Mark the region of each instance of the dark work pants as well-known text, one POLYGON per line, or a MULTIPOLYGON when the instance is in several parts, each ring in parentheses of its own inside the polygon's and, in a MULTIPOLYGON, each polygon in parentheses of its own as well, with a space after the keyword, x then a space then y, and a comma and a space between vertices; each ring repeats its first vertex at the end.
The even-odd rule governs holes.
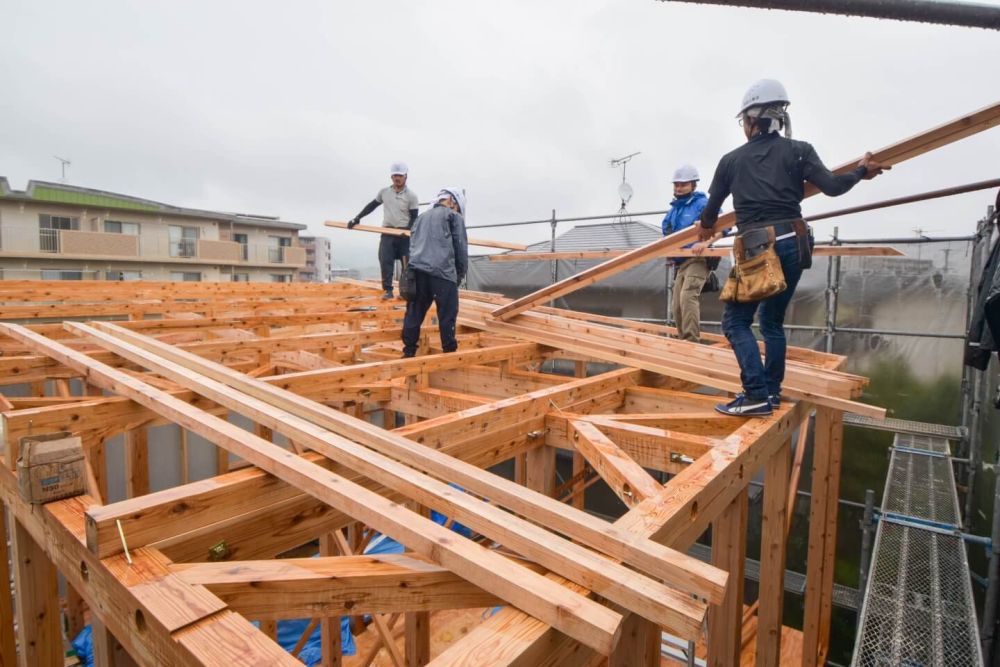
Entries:
POLYGON ((457 350, 456 325, 459 301, 457 284, 448 280, 440 278, 419 270, 414 270, 416 281, 416 297, 407 304, 402 335, 405 356, 415 356, 419 341, 421 326, 428 310, 433 302, 436 307, 442 347, 445 352, 451 352, 457 350))
POLYGON ((409 256, 409 236, 395 236, 386 234, 381 236, 378 253, 382 282, 382 286, 385 291, 391 291, 396 260, 403 260, 409 256))
POLYGON ((764 400, 769 396, 780 393, 781 386, 785 373, 787 343, 783 324, 786 311, 790 303, 802 273, 796 238, 779 240, 775 245, 775 251, 780 261, 787 286, 783 292, 759 302, 741 303, 726 302, 724 309, 722 323, 723 332, 731 345, 741 369, 741 380, 746 397, 751 401, 764 400), (752 322, 759 309, 760 330, 764 341, 765 359, 762 364, 759 348, 751 329, 752 322))

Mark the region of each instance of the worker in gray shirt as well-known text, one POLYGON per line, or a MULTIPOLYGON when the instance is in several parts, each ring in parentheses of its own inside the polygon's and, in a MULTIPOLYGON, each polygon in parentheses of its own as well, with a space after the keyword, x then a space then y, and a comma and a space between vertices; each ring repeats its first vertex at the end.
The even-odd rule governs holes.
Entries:
MULTIPOLYGON (((393 163, 390 169, 392 185, 381 189, 372 201, 363 208, 360 213, 348 222, 349 229, 359 224, 360 220, 383 204, 383 227, 402 229, 409 229, 418 215, 418 196, 406 186, 408 170, 406 163, 393 163)), ((393 299, 393 276, 396 260, 402 261, 404 270, 409 256, 409 237, 382 234, 378 252, 383 291, 382 299, 393 299)))
POLYGON ((419 341, 422 323, 432 303, 436 306, 441 344, 444 352, 452 352, 457 349, 456 326, 459 304, 458 286, 463 280, 468 270, 468 244, 465 226, 466 194, 464 188, 448 187, 438 193, 434 207, 420 215, 413 226, 411 267, 415 280, 415 293, 407 304, 402 333, 405 357, 415 357, 419 341))

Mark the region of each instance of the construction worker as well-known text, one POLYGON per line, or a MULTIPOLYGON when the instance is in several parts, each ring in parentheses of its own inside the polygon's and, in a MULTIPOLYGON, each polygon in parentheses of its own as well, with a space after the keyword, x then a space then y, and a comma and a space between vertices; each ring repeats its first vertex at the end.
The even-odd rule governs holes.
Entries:
POLYGON ((442 348, 445 353, 457 350, 456 325, 458 310, 458 286, 465 277, 468 266, 468 245, 464 217, 466 210, 466 194, 463 188, 448 187, 438 193, 434 207, 420 215, 413 224, 409 265, 415 276, 415 295, 407 304, 402 333, 404 358, 416 356, 421 326, 432 302, 436 307, 442 348))
MULTIPOLYGON (((710 273, 719 263, 719 259, 696 256, 672 258, 668 260, 674 268, 674 275, 672 299, 672 310, 679 337, 685 340, 696 342, 700 341, 700 294, 710 273)), ((665 237, 690 226, 697 221, 708 200, 707 194, 696 190, 700 177, 697 169, 689 164, 684 164, 673 173, 673 200, 660 226, 665 237)), ((684 247, 691 247, 696 244, 690 244, 684 247)), ((697 244, 703 247, 708 244, 697 244)))
POLYGON ((804 267, 811 265, 811 246, 806 225, 802 222, 800 205, 804 195, 804 182, 808 181, 828 196, 838 196, 847 192, 862 179, 872 179, 886 169, 867 153, 854 170, 837 176, 825 167, 810 144, 791 139, 791 126, 787 108, 790 102, 784 86, 776 80, 764 79, 753 84, 746 92, 738 115, 747 143, 721 158, 709 189, 709 200, 702 214, 698 236, 703 242, 713 236, 721 204, 732 193, 739 236, 773 227, 775 241, 773 247, 784 273, 786 289, 770 298, 754 302, 726 302, 724 309, 722 327, 740 366, 743 391, 730 402, 715 406, 720 413, 738 416, 767 416, 780 405, 787 344, 783 324, 786 311, 804 267), (760 329, 764 340, 765 356, 763 363, 751 326, 758 308, 760 329))
MULTIPOLYGON (((379 190, 374 199, 363 208, 360 213, 348 222, 348 230, 359 224, 361 219, 376 209, 379 205, 384 205, 382 226, 399 229, 409 229, 418 216, 418 196, 406 186, 408 170, 406 163, 398 162, 390 166, 391 185, 379 190)), ((410 237, 382 234, 378 252, 383 291, 382 300, 393 299, 393 276, 396 260, 400 260, 403 264, 404 271, 409 253, 410 237)))

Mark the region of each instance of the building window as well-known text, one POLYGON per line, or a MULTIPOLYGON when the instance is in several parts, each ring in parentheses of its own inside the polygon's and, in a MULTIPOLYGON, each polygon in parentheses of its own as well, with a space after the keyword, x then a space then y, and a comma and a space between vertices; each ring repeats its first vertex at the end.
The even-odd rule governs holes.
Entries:
POLYGON ((170 252, 170 257, 196 257, 196 244, 199 237, 199 228, 175 225, 170 225, 169 230, 170 252))
POLYGON ((232 273, 232 282, 249 282, 249 273, 232 273))
POLYGON ((60 230, 79 230, 79 218, 75 217, 58 216, 46 214, 39 214, 40 248, 41 252, 60 252, 59 237, 60 230))
POLYGON ((105 280, 110 281, 137 281, 142 279, 141 271, 112 271, 110 270, 105 272, 105 280))
POLYGON ((104 232, 131 235, 139 235, 139 224, 134 222, 128 222, 109 220, 104 220, 104 232))
POLYGON ((269 257, 268 261, 272 263, 284 263, 284 249, 291 246, 291 237, 286 237, 269 236, 269 257))
POLYGON ((170 280, 174 281, 197 282, 201 282, 201 272, 170 271, 170 280))
POLYGON ((233 236, 234 241, 240 244, 240 258, 244 261, 248 260, 248 235, 243 233, 235 233, 233 236))
POLYGON ((83 272, 78 270, 46 269, 42 269, 41 274, 42 280, 83 280, 83 272))
POLYGON ((271 282, 284 283, 291 282, 291 275, 285 274, 271 274, 271 282))

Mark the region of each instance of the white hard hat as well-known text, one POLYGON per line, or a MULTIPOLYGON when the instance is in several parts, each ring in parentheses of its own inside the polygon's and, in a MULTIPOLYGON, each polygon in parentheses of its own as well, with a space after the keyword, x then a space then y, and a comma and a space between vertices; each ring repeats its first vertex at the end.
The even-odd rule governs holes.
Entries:
POLYGON ((691 182, 700 180, 699 172, 693 165, 685 164, 674 171, 672 182, 674 183, 691 182))
POLYGON ((466 193, 463 188, 455 187, 448 187, 440 189, 436 199, 439 201, 451 197, 458 205, 459 211, 464 217, 466 213, 466 193))
POLYGON ((776 103, 790 104, 788 95, 784 87, 779 81, 772 79, 761 79, 750 86, 744 95, 739 113, 736 116, 737 118, 752 107, 776 103))
POLYGON ((391 165, 390 170, 390 175, 401 175, 406 176, 408 173, 408 168, 406 164, 402 162, 396 162, 391 165))

